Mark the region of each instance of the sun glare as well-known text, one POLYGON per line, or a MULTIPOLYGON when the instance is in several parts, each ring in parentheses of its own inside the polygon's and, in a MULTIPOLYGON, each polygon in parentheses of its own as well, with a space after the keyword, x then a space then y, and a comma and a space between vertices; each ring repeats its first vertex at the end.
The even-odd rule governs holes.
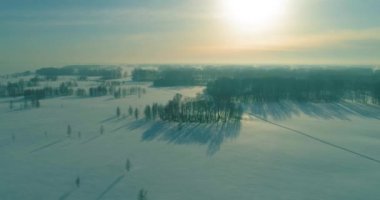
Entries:
POLYGON ((226 20, 237 29, 241 30, 250 31, 255 31, 264 29, 271 26, 275 25, 280 16, 284 13, 285 7, 285 0, 223 0, 222 3, 223 14, 223 18, 226 20))

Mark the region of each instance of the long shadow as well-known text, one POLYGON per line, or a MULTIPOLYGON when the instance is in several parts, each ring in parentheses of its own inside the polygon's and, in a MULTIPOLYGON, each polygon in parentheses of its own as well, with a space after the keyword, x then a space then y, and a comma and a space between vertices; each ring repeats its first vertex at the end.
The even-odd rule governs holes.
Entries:
POLYGON ((125 176, 125 174, 122 175, 118 177, 103 191, 97 198, 97 200, 99 200, 103 198, 108 192, 122 180, 125 176))
POLYGON ((5 147, 12 144, 11 142, 3 144, 2 145, 1 143, 0 148, 5 147))
POLYGON ((62 142, 65 140, 62 139, 58 139, 60 140, 57 140, 48 144, 42 146, 31 151, 29 152, 32 153, 43 150, 44 149, 48 148, 52 146, 62 142))
POLYGON ((350 104, 346 102, 345 102, 340 105, 346 107, 351 110, 350 111, 356 115, 357 115, 369 118, 380 119, 380 106, 373 105, 355 104, 350 104))
POLYGON ((146 130, 144 132, 141 139, 143 141, 153 141, 151 140, 165 141, 169 143, 182 145, 186 144, 207 145, 207 155, 211 156, 218 152, 223 142, 228 139, 233 139, 239 136, 241 125, 240 121, 234 121, 234 122, 202 124, 198 123, 186 123, 182 124, 165 122, 155 122, 146 130))
POLYGON ((107 118, 99 122, 99 124, 100 124, 112 121, 113 120, 118 118, 116 116, 112 116, 112 117, 107 118))
POLYGON ((376 119, 380 119, 380 106, 347 102, 327 103, 311 103, 305 102, 283 101, 278 102, 260 102, 254 103, 247 105, 249 112, 250 112, 265 119, 281 120, 285 120, 302 114, 314 118, 327 119, 331 119, 350 120, 351 117, 355 117, 376 119))
POLYGON ((142 136, 142 140, 145 141, 150 141, 155 139, 163 132, 164 132, 169 128, 170 124, 167 123, 162 121, 158 121, 158 122, 153 123, 150 128, 145 131, 142 136))
POLYGON ((59 199, 60 200, 64 200, 68 198, 76 189, 76 188, 73 189, 63 194, 59 199))
POLYGON ((88 139, 81 143, 82 144, 86 144, 100 137, 102 135, 96 135, 88 139))
POLYGON ((0 138, 0 148, 7 146, 11 144, 12 144, 12 138, 10 137, 6 138, 0 138))
POLYGON ((284 129, 288 130, 292 132, 303 136, 311 139, 318 142, 332 147, 346 152, 360 157, 374 162, 378 164, 380 164, 380 160, 377 159, 361 153, 355 151, 345 147, 338 145, 322 139, 316 137, 304 132, 285 126, 268 120, 252 114, 254 116, 259 119, 268 123, 284 129))
POLYGON ((112 132, 116 132, 122 129, 126 129, 125 128, 129 130, 135 130, 144 126, 145 124, 146 126, 146 120, 141 119, 139 120, 135 120, 131 122, 128 122, 125 124, 110 131, 112 132))

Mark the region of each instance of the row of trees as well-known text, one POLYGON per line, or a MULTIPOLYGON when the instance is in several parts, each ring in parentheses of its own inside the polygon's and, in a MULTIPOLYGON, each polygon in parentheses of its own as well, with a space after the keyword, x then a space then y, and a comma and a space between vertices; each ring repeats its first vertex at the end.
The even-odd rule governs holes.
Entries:
POLYGON ((24 81, 23 80, 19 80, 18 82, 13 83, 9 82, 5 85, 0 85, 0 93, 1 97, 15 97, 22 96, 25 88, 27 87, 24 81))
POLYGON ((59 68, 52 68, 54 67, 47 68, 43 68, 36 70, 36 74, 50 77, 63 76, 83 76, 81 77, 92 76, 102 77, 105 79, 116 79, 121 78, 125 75, 120 67, 110 67, 106 68, 102 66, 98 65, 70 65, 72 66, 67 66, 59 68))
POLYGON ((94 97, 110 95, 114 96, 116 98, 124 98, 131 95, 136 95, 140 96, 146 93, 145 88, 139 87, 119 87, 100 85, 96 87, 84 88, 74 88, 72 84, 69 84, 65 82, 60 84, 60 86, 55 88, 51 87, 38 88, 28 89, 24 89, 21 96, 23 95, 25 99, 31 100, 32 99, 41 99, 62 96, 70 96, 75 95, 79 97, 94 97))
MULTIPOLYGON (((136 120, 139 119, 140 115, 140 112, 138 108, 133 109, 130 105, 128 108, 128 115, 130 116, 134 116, 134 117, 136 120)), ((122 117, 122 111, 120 107, 118 106, 116 109, 116 117, 118 118, 122 117)), ((123 114, 123 118, 127 117, 126 116, 126 114, 123 114)))
POLYGON ((176 94, 173 99, 169 101, 166 105, 162 105, 155 103, 151 105, 147 105, 144 110, 144 115, 147 120, 154 120, 158 118, 163 121, 180 122, 189 122, 206 123, 223 122, 236 121, 240 120, 243 113, 243 108, 237 104, 230 101, 217 101, 213 99, 187 98, 183 99, 181 94, 176 94))
MULTIPOLYGON (((39 75, 33 77, 28 80, 21 79, 17 81, 9 82, 5 84, 0 82, 0 97, 14 97, 23 96, 26 89, 27 90, 34 89, 39 86, 41 81, 57 81, 57 76, 49 76, 50 68, 45 68, 43 69, 37 70, 41 75, 45 75, 45 77, 37 76, 39 75)), ((113 88, 117 86, 120 86, 126 83, 125 81, 107 80, 109 81, 102 81, 101 85, 109 88, 113 88)), ((63 69, 51 68, 52 71, 63 71, 62 73, 58 72, 56 73, 59 75, 83 74, 87 74, 87 73, 76 72, 73 67, 69 69, 70 73, 63 73, 68 69, 62 68, 63 69)), ((59 88, 62 89, 77 87, 78 85, 77 81, 65 81, 60 84, 59 88)), ((81 76, 77 79, 81 81, 87 80, 87 76, 81 76)), ((60 95, 56 94, 54 96, 68 95, 63 91, 59 91, 60 95)), ((96 70, 93 75, 99 73, 101 74, 103 69, 101 70, 96 70)), ((46 87, 46 90, 50 90, 51 87, 46 87)), ((88 69, 83 69, 80 71, 85 71, 88 69)), ((105 69, 105 71, 110 71, 109 69, 105 69)), ((93 74, 89 72, 89 75, 93 74)), ((46 96, 52 96, 51 94, 46 96)), ((52 72, 52 74, 56 74, 54 73, 52 72)), ((127 75, 128 73, 124 74, 127 75)), ((89 70, 92 71, 94 70, 89 70)))
POLYGON ((238 101, 250 101, 257 102, 272 101, 289 100, 315 102, 336 102, 344 99, 364 103, 380 103, 380 81, 376 82, 368 79, 359 80, 339 79, 322 77, 304 78, 279 78, 271 77, 269 78, 249 78, 245 79, 231 78, 222 78, 212 82, 210 82, 205 90, 206 93, 214 98, 219 99, 238 101))
POLYGON ((153 85, 157 87, 179 86, 189 86, 202 85, 204 81, 203 78, 202 74, 200 69, 190 68, 176 68, 174 69, 167 69, 161 70, 159 75, 160 75, 158 79, 154 80, 153 85))
POLYGON ((158 77, 158 71, 153 69, 149 69, 135 68, 132 72, 132 80, 137 82, 148 81, 153 81, 157 79, 158 77))
POLYGON ((38 88, 30 89, 26 89, 23 91, 23 95, 25 99, 42 99, 51 97, 64 96, 70 96, 74 94, 74 90, 71 86, 71 85, 65 83, 61 83, 59 87, 54 87, 56 88, 50 87, 38 88))
POLYGON ((25 89, 25 88, 29 87, 33 87, 37 86, 38 82, 38 78, 34 77, 27 81, 21 79, 16 82, 9 82, 5 84, 0 83, 0 97, 15 97, 22 96, 25 89))
POLYGON ((264 79, 268 78, 283 79, 300 79, 309 81, 316 80, 326 80, 335 81, 354 82, 362 80, 367 80, 373 82, 380 81, 380 70, 375 70, 369 67, 345 68, 338 68, 334 67, 324 68, 319 67, 297 68, 291 68, 284 66, 268 66, 264 67, 240 66, 206 67, 198 68, 190 66, 184 67, 169 67, 159 67, 156 69, 147 69, 141 68, 135 69, 132 73, 132 77, 134 81, 153 81, 154 86, 174 86, 205 85, 218 79, 224 78, 237 79, 264 79))
POLYGON ((41 107, 40 100, 38 99, 24 99, 20 101, 9 100, 9 109, 12 110, 18 109, 19 110, 31 108, 39 108, 41 107))
POLYGON ((139 87, 132 87, 126 88, 118 87, 114 89, 113 89, 112 93, 115 98, 124 98, 127 97, 125 96, 136 95, 140 98, 142 95, 146 93, 146 92, 145 88, 139 87))
MULTIPOLYGON (((73 132, 72 128, 70 124, 68 124, 66 130, 67 137, 71 137, 71 136, 73 132)), ((99 129, 99 132, 102 136, 105 132, 105 129, 103 125, 101 125, 99 129)), ((78 138, 81 138, 82 134, 81 135, 81 131, 76 132, 78 133, 78 138)), ((45 135, 46 137, 47 133, 45 130, 45 135)))
POLYGON ((5 85, 0 85, 0 97, 14 97, 12 98, 23 96, 28 98, 30 96, 39 96, 41 100, 41 98, 49 97, 54 96, 65 96, 74 94, 72 88, 77 86, 76 82, 66 81, 68 82, 62 82, 58 87, 54 88, 53 87, 35 88, 36 84, 38 81, 31 84, 34 80, 32 79, 28 81, 19 80, 18 82, 12 82, 14 83, 9 82, 5 85))
MULTIPOLYGON (((151 105, 146 105, 143 111, 144 118, 148 121, 151 120, 155 120, 159 119, 163 121, 178 122, 188 122, 206 123, 239 121, 243 113, 243 109, 241 105, 234 103, 230 101, 217 101, 213 99, 209 98, 183 98, 181 94, 177 94, 165 105, 154 103, 151 105)), ((136 120, 140 118, 140 110, 137 108, 133 108, 129 106, 127 111, 129 116, 133 116, 136 120)), ((116 107, 116 117, 118 118, 123 117, 124 119, 127 115, 123 113, 120 107, 116 107)))

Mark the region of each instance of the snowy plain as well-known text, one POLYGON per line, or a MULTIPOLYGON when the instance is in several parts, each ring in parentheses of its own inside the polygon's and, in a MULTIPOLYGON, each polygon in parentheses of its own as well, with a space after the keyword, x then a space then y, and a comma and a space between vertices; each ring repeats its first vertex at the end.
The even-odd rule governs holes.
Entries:
POLYGON ((9 99, 0 99, 0 200, 37 200, 46 199, 73 200, 102 199, 106 200, 137 199, 138 191, 143 188, 148 191, 148 199, 163 200, 193 200, 200 199, 237 200, 268 199, 309 200, 358 199, 375 200, 380 198, 380 107, 353 103, 325 104, 296 104, 287 102, 275 104, 255 105, 247 105, 244 117, 240 124, 234 127, 224 127, 220 124, 206 125, 189 124, 179 131, 178 124, 155 121, 136 120, 131 116, 118 119, 115 114, 118 105, 125 114, 129 106, 142 108, 154 102, 165 103, 177 93, 192 97, 203 91, 201 87, 155 88, 146 83, 130 83, 146 88, 146 95, 115 99, 110 96, 94 98, 63 97, 41 100, 41 108, 15 111, 9 110, 9 99), (125 167, 126 158, 132 162, 131 171, 126 172, 125 167), (65 130, 70 123, 73 134, 68 138, 65 130), (75 186, 74 181, 78 175, 81 179, 80 189, 75 186), (101 135, 98 131, 103 124, 106 133, 101 135))

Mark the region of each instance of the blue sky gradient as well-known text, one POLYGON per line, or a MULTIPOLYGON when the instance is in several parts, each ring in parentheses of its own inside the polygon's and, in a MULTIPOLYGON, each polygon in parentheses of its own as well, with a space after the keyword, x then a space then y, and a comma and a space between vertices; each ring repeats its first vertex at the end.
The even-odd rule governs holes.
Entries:
POLYGON ((184 1, 164 0, 146 0, 142 1, 130 0, 62 0, 58 1, 46 0, 0 0, 0 67, 2 72, 17 69, 26 69, 44 66, 56 66, 68 64, 96 64, 161 63, 211 63, 220 64, 240 63, 331 64, 367 64, 376 65, 380 64, 380 1, 376 0, 287 0, 286 14, 277 24, 276 28, 267 32, 247 33, 237 33, 221 19, 219 5, 221 0, 188 0, 184 1))

